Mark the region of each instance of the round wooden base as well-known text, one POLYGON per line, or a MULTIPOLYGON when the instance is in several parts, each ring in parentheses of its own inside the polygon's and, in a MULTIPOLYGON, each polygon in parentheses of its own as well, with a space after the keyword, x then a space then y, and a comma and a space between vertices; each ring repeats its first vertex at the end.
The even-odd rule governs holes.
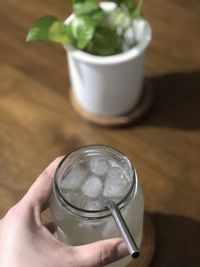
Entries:
POLYGON ((154 254, 155 248, 155 231, 151 220, 149 216, 147 215, 145 215, 144 220, 144 225, 143 240, 141 246, 139 250, 140 252, 140 256, 137 258, 132 260, 126 267, 148 267, 150 264, 154 254))
POLYGON ((101 126, 111 127, 118 126, 123 126, 136 123, 149 111, 152 105, 154 97, 154 91, 153 89, 148 82, 145 82, 143 90, 143 94, 138 104, 133 110, 126 114, 119 116, 98 116, 90 113, 84 110, 80 105, 75 97, 73 93, 73 90, 70 90, 70 99, 73 107, 80 116, 89 122, 100 125, 101 126))

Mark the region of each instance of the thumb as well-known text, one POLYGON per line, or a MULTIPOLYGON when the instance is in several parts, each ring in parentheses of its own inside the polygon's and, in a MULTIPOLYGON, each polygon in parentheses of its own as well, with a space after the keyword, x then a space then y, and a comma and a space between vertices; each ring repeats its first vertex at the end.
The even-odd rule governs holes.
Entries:
POLYGON ((119 260, 124 257, 128 255, 128 250, 126 245, 123 239, 119 238, 112 238, 114 239, 110 239, 99 241, 89 244, 81 246, 74 247, 74 253, 78 256, 74 258, 76 258, 78 262, 77 266, 88 267, 101 267, 106 265, 112 262, 119 260))
POLYGON ((24 197, 23 200, 24 201, 34 207, 34 206, 38 205, 40 209, 42 209, 48 201, 50 197, 50 195, 52 188, 53 179, 55 172, 56 169, 58 165, 64 157, 62 156, 55 159, 39 176, 32 185, 24 197))

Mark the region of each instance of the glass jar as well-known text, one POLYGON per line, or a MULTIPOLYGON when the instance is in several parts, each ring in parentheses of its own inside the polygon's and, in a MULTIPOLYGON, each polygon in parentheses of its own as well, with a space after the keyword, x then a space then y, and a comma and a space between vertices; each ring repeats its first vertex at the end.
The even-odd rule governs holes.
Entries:
MULTIPOLYGON (((61 161, 55 173, 50 208, 56 224, 58 227, 58 236, 60 240, 69 245, 81 245, 108 238, 120 237, 120 233, 109 210, 103 206, 99 205, 87 207, 87 205, 83 206, 78 206, 85 201, 78 201, 79 196, 73 191, 73 198, 68 198, 63 189, 62 184, 75 166, 77 166, 81 164, 85 166, 94 160, 102 159, 104 164, 94 170, 103 172, 103 168, 108 161, 112 166, 107 169, 103 175, 101 173, 98 178, 102 180, 102 185, 105 181, 107 173, 112 173, 111 168, 119 168, 120 173, 126 173, 126 186, 123 192, 119 192, 114 198, 107 194, 117 205, 130 231, 133 236, 138 247, 140 246, 142 240, 143 226, 143 219, 144 207, 143 194, 139 184, 137 175, 135 170, 128 158, 117 150, 107 146, 99 145, 90 145, 88 146, 80 147, 69 154, 61 161)), ((131 260, 131 256, 109 265, 113 267, 124 266, 131 260)), ((111 178, 113 185, 109 183, 109 192, 119 190, 122 188, 111 187, 115 184, 115 177, 111 178)), ((101 185, 99 190, 103 190, 101 185)), ((88 188, 86 188, 86 195, 88 191, 88 188)), ((84 187, 84 185, 80 185, 79 187, 84 187)), ((116 185, 118 182, 116 179, 116 185)))

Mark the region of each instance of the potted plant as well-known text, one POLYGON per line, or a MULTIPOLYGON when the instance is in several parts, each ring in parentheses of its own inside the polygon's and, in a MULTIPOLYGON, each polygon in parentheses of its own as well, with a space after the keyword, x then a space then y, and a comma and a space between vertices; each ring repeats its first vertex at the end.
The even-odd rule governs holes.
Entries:
POLYGON ((142 95, 143 85, 143 63, 144 53, 151 39, 151 27, 141 14, 141 10, 142 0, 135 4, 130 0, 113 0, 99 3, 95 0, 72 0, 73 13, 63 22, 53 16, 44 16, 34 22, 27 35, 27 41, 44 40, 63 44, 67 53, 72 91, 73 98, 82 110, 92 116, 107 118, 119 116, 126 114, 135 108, 142 95))

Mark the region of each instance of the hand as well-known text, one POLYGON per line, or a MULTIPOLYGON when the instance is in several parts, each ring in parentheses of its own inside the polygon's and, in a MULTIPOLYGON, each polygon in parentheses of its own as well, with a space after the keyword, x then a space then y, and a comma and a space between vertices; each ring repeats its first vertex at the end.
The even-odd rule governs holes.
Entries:
POLYGON ((66 245, 57 240, 53 234, 55 232, 55 228, 52 223, 43 224, 41 220, 41 212, 48 207, 48 203, 52 187, 53 178, 56 168, 62 157, 60 157, 51 163, 42 174, 38 177, 29 190, 19 203, 10 209, 3 219, 0 220, 0 266, 3 267, 98 267, 106 265, 123 257, 129 254, 125 244, 121 238, 117 238, 100 241, 82 246, 77 246, 75 247, 66 245))

